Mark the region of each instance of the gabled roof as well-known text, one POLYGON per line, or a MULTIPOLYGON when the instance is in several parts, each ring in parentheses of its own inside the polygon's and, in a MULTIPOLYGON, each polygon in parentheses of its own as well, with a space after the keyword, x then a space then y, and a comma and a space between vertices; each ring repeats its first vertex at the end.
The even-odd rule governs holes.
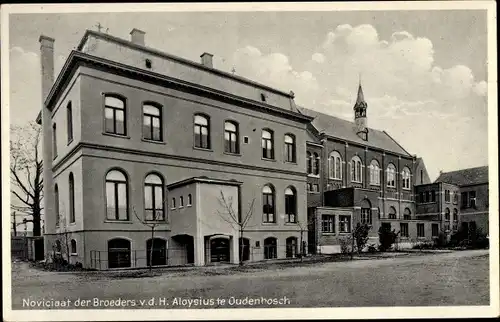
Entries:
POLYGON ((488 166, 480 166, 482 167, 477 167, 459 170, 448 172, 442 172, 436 180, 435 182, 441 182, 448 183, 460 186, 488 183, 489 179, 488 174, 488 166))
POLYGON ((312 117, 314 117, 312 124, 320 133, 322 132, 329 136, 364 146, 371 147, 394 153, 400 155, 412 157, 412 155, 409 153, 392 138, 387 132, 369 128, 368 131, 368 139, 366 142, 356 134, 356 128, 355 123, 330 115, 326 114, 302 107, 298 107, 299 111, 305 115, 312 117))

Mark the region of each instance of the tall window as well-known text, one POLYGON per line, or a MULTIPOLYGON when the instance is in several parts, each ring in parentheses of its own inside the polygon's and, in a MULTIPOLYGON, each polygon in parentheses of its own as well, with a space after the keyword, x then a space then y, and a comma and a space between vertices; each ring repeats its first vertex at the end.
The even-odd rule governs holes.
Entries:
POLYGON ((157 106, 150 104, 143 104, 143 135, 144 139, 156 141, 162 141, 162 123, 161 108, 157 106))
POLYGON ((364 224, 372 225, 372 219, 371 204, 368 199, 364 199, 361 203, 361 223, 364 224))
POLYGON ((274 159, 274 145, 273 132, 269 130, 263 130, 262 133, 262 157, 268 159, 274 159))
POLYGON ((54 188, 55 207, 56 221, 55 223, 56 227, 59 226, 60 218, 60 211, 59 198, 59 194, 58 185, 56 184, 54 188))
POLYGON ((188 194, 187 205, 187 206, 191 206, 192 204, 192 195, 190 194, 188 194))
POLYGON ((358 156, 354 156, 351 160, 351 181, 354 182, 362 182, 362 164, 361 160, 358 156))
POLYGON ((145 209, 145 219, 149 221, 165 221, 164 203, 165 205, 164 186, 163 181, 161 177, 156 174, 150 174, 145 178, 144 187, 145 209))
POLYGON ((394 165, 393 164, 389 164, 387 168, 387 186, 390 187, 395 187, 396 185, 395 179, 396 175, 396 169, 394 165))
POLYGON ((335 215, 322 215, 322 232, 325 233, 335 233, 335 215))
POLYGON ((340 215, 339 218, 339 231, 342 233, 350 233, 351 231, 351 229, 350 216, 344 216, 340 215))
POLYGON ((468 196, 467 192, 462 192, 461 195, 461 206, 462 208, 466 208, 468 204, 468 196))
POLYGON ((409 234, 408 223, 400 223, 400 236, 403 237, 409 237, 409 234))
POLYGON ((263 222, 268 223, 272 223, 276 222, 275 213, 275 196, 274 191, 272 187, 268 185, 267 185, 265 186, 264 186, 262 191, 263 197, 263 222))
POLYGON ((77 254, 77 245, 76 240, 72 239, 71 242, 71 254, 77 254))
POLYGON ((458 211, 455 207, 453 210, 453 221, 458 221, 458 211))
POLYGON ((313 163, 312 154, 311 152, 307 151, 306 154, 306 160, 307 164, 306 165, 308 174, 312 174, 313 163))
POLYGON ((342 166, 342 159, 340 153, 336 151, 334 151, 330 154, 329 163, 329 177, 332 179, 342 179, 342 170, 341 172, 342 166))
POLYGON ((67 115, 67 133, 68 145, 73 139, 73 127, 72 108, 72 104, 73 103, 69 102, 66 109, 67 115))
POLYGON ((439 234, 439 228, 438 224, 432 224, 432 237, 437 237, 439 234))
POLYGON ((476 192, 474 191, 469 191, 469 207, 474 208, 476 207, 476 192))
POLYGON ((287 134, 284 139, 285 149, 285 161, 288 162, 296 162, 296 157, 295 138, 292 134, 287 134))
POLYGON ((319 175, 320 167, 320 157, 317 153, 313 153, 313 174, 315 175, 319 175))
POLYGON ((391 206, 389 209, 389 219, 396 219, 397 217, 397 213, 395 208, 391 206))
POLYGON ((421 237, 419 238, 425 237, 425 231, 424 224, 422 223, 417 223, 417 237, 421 237))
POLYGON ((453 204, 458 204, 458 193, 456 190, 453 194, 453 204))
POLYGON ((403 183, 402 181, 403 189, 410 189, 411 175, 411 174, 410 170, 406 167, 402 170, 402 177, 403 183))
POLYGON ((450 196, 450 190, 445 190, 445 202, 449 203, 451 199, 450 196))
POLYGON ((122 99, 112 96, 105 96, 105 132, 120 135, 126 135, 126 118, 125 103, 122 99))
POLYGON ((210 144, 209 121, 208 117, 201 115, 195 115, 194 122, 194 129, 195 147, 199 148, 208 149, 210 148, 210 144))
POLYGON ((287 222, 291 223, 295 223, 296 221, 297 204, 296 203, 296 195, 295 190, 291 187, 290 187, 285 190, 285 213, 287 217, 287 222))
POLYGON ((107 173, 106 178, 106 193, 107 215, 107 220, 128 220, 128 206, 127 179, 123 172, 116 170, 112 170, 107 173))
POLYGON ((436 192, 437 191, 433 190, 431 192, 431 202, 436 202, 436 192))
POLYGON ((374 160, 371 161, 370 166, 370 184, 373 185, 380 185, 380 169, 378 161, 374 159, 374 160))
POLYGON ((70 205, 69 211, 70 223, 74 223, 75 221, 75 197, 74 182, 74 178, 73 173, 70 173, 69 176, 69 207, 70 205))
POLYGON ((405 208, 404 210, 403 219, 406 220, 411 220, 411 212, 409 208, 405 208))
POLYGON ((53 156, 54 160, 56 158, 58 153, 57 152, 57 138, 56 123, 54 123, 52 127, 52 138, 53 152, 53 156))
POLYGON ((224 130, 225 148, 225 152, 230 153, 236 154, 239 153, 239 141, 238 124, 234 122, 228 121, 227 120, 224 124, 224 130))

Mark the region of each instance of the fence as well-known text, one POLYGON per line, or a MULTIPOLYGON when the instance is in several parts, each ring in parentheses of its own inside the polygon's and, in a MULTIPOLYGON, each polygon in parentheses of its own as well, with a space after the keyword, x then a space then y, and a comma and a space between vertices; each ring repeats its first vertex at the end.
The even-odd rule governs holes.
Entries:
MULTIPOLYGON (((121 249, 116 248, 116 249, 105 251, 90 250, 90 268, 101 270, 115 268, 144 268, 149 266, 151 254, 150 249, 144 250, 130 250, 125 248, 121 249)), ((188 247, 173 247, 168 248, 153 249, 152 266, 180 266, 193 263, 193 254, 189 251, 188 247)))

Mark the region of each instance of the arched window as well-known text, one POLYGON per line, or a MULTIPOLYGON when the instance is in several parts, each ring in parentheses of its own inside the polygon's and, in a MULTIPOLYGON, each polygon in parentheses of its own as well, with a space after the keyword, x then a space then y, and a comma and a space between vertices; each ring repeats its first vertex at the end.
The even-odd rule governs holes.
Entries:
POLYGON ((274 143, 273 132, 270 130, 264 129, 266 130, 262 130, 262 157, 266 159, 274 159, 274 143))
POLYGON ((184 206, 184 201, 183 196, 180 196, 179 199, 179 208, 185 207, 184 206))
POLYGON ((73 124, 72 109, 72 105, 71 101, 70 101, 67 106, 66 110, 67 114, 67 135, 68 145, 73 139, 73 124))
POLYGON ((288 162, 296 162, 296 158, 295 137, 291 134, 286 134, 284 139, 285 149, 285 161, 288 162))
POLYGON ((267 186, 264 186, 262 191, 263 199, 263 222, 266 223, 274 223, 276 222, 275 213, 275 196, 274 189, 269 185, 265 185, 267 186))
POLYGON ((445 219, 446 221, 450 221, 450 210, 449 208, 445 208, 445 219))
POLYGON ((235 122, 230 121, 226 121, 224 124, 224 130, 225 148, 225 152, 227 153, 231 153, 235 154, 239 153, 239 137, 238 124, 235 122))
POLYGON ((69 215, 70 223, 74 223, 75 221, 75 197, 74 178, 73 173, 70 173, 69 176, 69 215))
POLYGON ((164 200, 164 188, 163 179, 158 175, 153 173, 146 176, 144 184, 145 211, 145 219, 148 221, 165 221, 164 200))
POLYGON ((369 200, 368 199, 364 199, 361 203, 361 223, 364 224, 372 225, 372 219, 371 204, 369 200))
POLYGON ((455 207, 453 210, 453 221, 458 221, 458 211, 455 207))
POLYGON ((53 159, 56 159, 57 157, 58 152, 57 151, 57 126, 55 122, 52 127, 52 141, 53 155, 53 159))
POLYGON ((191 206, 192 204, 192 195, 190 194, 188 194, 187 205, 187 206, 191 206))
POLYGON ((354 156, 351 160, 351 181, 361 183, 362 181, 362 163, 361 159, 357 156, 354 156))
POLYGON ((404 220, 411 220, 411 212, 409 208, 405 208, 404 210, 403 217, 404 220))
POLYGON ((312 192, 313 191, 312 184, 311 183, 307 183, 307 190, 308 192, 312 192))
POLYGON ((60 211, 59 198, 59 194, 58 185, 56 184, 54 188, 55 207, 56 221, 55 223, 56 227, 59 226, 60 220, 60 211))
POLYGON ((397 214, 396 210, 392 205, 389 209, 389 219, 395 219, 397 218, 397 214))
POLYGON ((395 187, 396 185, 395 179, 396 175, 396 170, 395 166, 391 163, 390 163, 387 168, 387 186, 390 187, 395 187))
POLYGON ((297 237, 293 237, 292 235, 292 237, 288 237, 286 240, 286 257, 289 258, 295 258, 298 252, 298 246, 297 237))
POLYGON ((380 169, 379 164, 377 160, 373 159, 370 164, 370 184, 373 185, 380 185, 380 169))
POLYGON ((315 175, 319 175, 320 167, 320 157, 317 153, 313 153, 313 174, 315 175))
POLYGON ((76 240, 72 239, 71 242, 71 254, 77 254, 77 245, 76 240))
POLYGON ((277 239, 273 237, 269 237, 264 240, 264 259, 272 259, 277 258, 277 239))
POLYGON ((295 189, 292 187, 288 187, 285 191, 285 210, 286 218, 287 222, 292 223, 296 223, 297 205, 296 201, 297 201, 295 189))
POLYGON ((408 167, 404 167, 402 171, 403 189, 410 189, 411 177, 411 173, 408 167))
POLYGON ((195 147, 205 149, 210 149, 210 124, 209 119, 206 115, 196 114, 194 118, 194 131, 195 147))
POLYGON ((150 104, 143 104, 143 135, 144 139, 156 141, 162 141, 162 121, 161 108, 157 106, 150 104))
POLYGON ((148 239, 146 243, 147 259, 147 265, 157 266, 160 265, 167 265, 167 242, 163 239, 157 238, 152 239, 148 239), (152 255, 152 263, 151 260, 151 253, 152 255))
POLYGON ((128 220, 128 192, 127 194, 128 186, 127 179, 125 175, 122 171, 118 170, 112 170, 107 173, 106 178, 106 194, 107 216, 107 220, 128 220))
POLYGON ((116 238, 108 241, 108 268, 112 268, 129 267, 131 266, 131 255, 130 257, 131 249, 131 244, 129 240, 121 238, 116 238))
POLYGON ((334 151, 330 154, 329 163, 329 178, 341 180, 342 178, 342 170, 341 172, 342 166, 342 158, 339 152, 335 151, 334 151))
POLYGON ((308 151, 306 153, 307 171, 308 174, 313 174, 313 162, 312 153, 308 151))
POLYGON ((104 97, 105 103, 105 132, 120 135, 126 135, 126 109, 124 100, 115 96, 107 95, 104 97))

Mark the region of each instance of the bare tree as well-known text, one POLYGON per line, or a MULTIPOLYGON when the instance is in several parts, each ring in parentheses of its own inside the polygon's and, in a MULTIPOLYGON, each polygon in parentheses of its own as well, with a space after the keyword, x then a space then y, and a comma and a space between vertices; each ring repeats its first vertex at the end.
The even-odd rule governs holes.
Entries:
POLYGON ((255 198, 251 200, 248 210, 244 216, 240 216, 233 207, 233 201, 232 197, 226 198, 222 190, 220 192, 220 197, 218 200, 224 211, 218 210, 218 214, 222 220, 230 224, 233 228, 239 230, 239 243, 240 247, 239 266, 243 265, 243 257, 244 245, 243 241, 245 228, 246 229, 250 219, 253 215, 254 206, 255 198))
POLYGON ((33 223, 33 236, 41 236, 41 225, 43 189, 42 162, 40 152, 41 127, 32 121, 27 125, 22 127, 14 125, 11 129, 10 152, 10 162, 11 192, 16 198, 16 202, 11 202, 11 208, 16 211, 26 214, 30 218, 26 220, 33 223))
POLYGON ((304 246, 304 234, 307 230, 308 232, 308 226, 312 223, 314 219, 312 215, 310 219, 309 217, 305 222, 298 220, 296 222, 297 225, 300 229, 300 256, 302 262, 305 255, 304 246))
POLYGON ((142 224, 150 228, 151 230, 151 245, 149 255, 149 261, 148 265, 150 273, 152 271, 154 243, 155 231, 156 227, 160 225, 165 224, 165 211, 167 208, 167 204, 166 198, 163 203, 163 211, 152 211, 152 218, 149 219, 144 216, 140 216, 134 207, 132 207, 133 212, 135 216, 139 221, 142 224))

